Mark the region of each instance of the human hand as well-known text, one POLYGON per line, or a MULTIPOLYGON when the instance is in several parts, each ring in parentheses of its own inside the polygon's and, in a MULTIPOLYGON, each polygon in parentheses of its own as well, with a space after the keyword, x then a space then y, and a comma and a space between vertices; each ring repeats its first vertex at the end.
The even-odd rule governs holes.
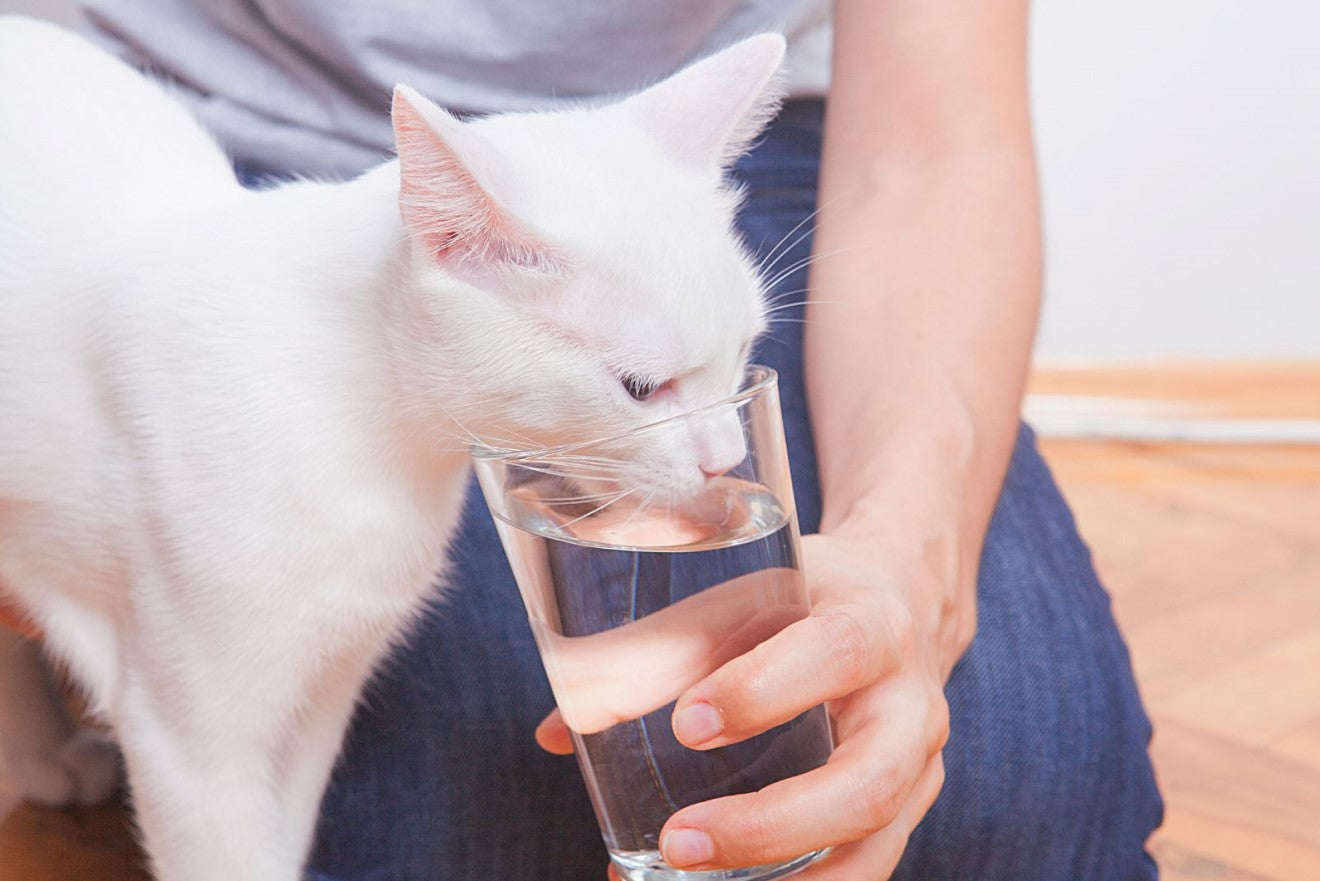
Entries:
MULTIPOLYGON (((674 732, 687 747, 704 750, 744 740, 789 720, 816 704, 828 702, 838 747, 825 766, 752 793, 724 797, 684 808, 671 817, 661 832, 661 850, 670 865, 691 870, 741 867, 785 860, 831 845, 835 852, 800 876, 806 881, 888 878, 897 862, 911 832, 933 802, 944 780, 941 750, 948 736, 948 712, 942 689, 947 671, 970 640, 970 626, 949 627, 952 604, 943 600, 957 595, 931 560, 882 552, 873 541, 831 535, 805 536, 803 546, 812 613, 714 671, 679 695, 674 715, 674 732)), ((554 713, 537 730, 537 741, 551 752, 571 752, 567 729, 554 713)))

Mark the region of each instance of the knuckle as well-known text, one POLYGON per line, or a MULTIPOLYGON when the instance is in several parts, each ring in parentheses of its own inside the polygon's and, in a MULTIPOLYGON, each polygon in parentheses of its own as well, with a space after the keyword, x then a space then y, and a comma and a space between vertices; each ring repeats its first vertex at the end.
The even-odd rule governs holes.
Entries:
POLYGON ((885 775, 878 778, 872 778, 859 787, 856 797, 858 815, 869 833, 887 827, 898 817, 903 801, 900 788, 896 785, 891 775, 885 775))
POLYGON ((885 621, 896 658, 905 656, 913 647, 916 636, 916 624, 911 610, 903 603, 896 600, 890 600, 885 609, 885 621))
POLYGON ((948 741, 950 733, 950 713, 947 700, 942 692, 936 692, 931 699, 928 715, 929 719, 928 728, 930 743, 930 754, 941 752, 948 741))
POLYGON ((762 656, 755 652, 732 662, 722 676, 711 683, 712 687, 702 694, 702 699, 717 708, 723 723, 723 737, 737 737, 756 732, 767 711, 767 707, 773 707, 779 681, 772 665, 761 663, 762 656))
MULTIPOLYGON (((934 761, 934 766, 932 770, 933 782, 933 788, 935 795, 941 790, 946 779, 946 770, 944 762, 942 758, 937 756, 934 761)), ((934 802, 934 795, 930 800, 934 802)))
POLYGON ((822 614, 820 619, 827 660, 831 671, 851 691, 868 683, 872 664, 873 644, 873 635, 860 619, 854 607, 835 607, 822 614))
POLYGON ((959 656, 969 648, 976 634, 978 618, 974 591, 971 596, 970 607, 965 607, 957 594, 949 593, 944 600, 942 614, 944 620, 953 622, 952 639, 959 656))
POLYGON ((736 857, 739 862, 765 860, 772 858, 770 852, 774 844, 782 835, 773 815, 759 799, 754 799, 735 821, 729 838, 721 841, 719 848, 725 857, 736 857))

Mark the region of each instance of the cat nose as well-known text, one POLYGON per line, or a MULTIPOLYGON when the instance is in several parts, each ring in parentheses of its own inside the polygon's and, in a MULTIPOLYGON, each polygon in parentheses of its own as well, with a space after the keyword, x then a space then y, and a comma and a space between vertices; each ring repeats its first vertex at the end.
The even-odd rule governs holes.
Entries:
POLYGON ((747 457, 747 447, 738 413, 714 413, 702 424, 696 440, 697 466, 707 479, 721 476, 738 466, 747 457))
POLYGON ((740 464, 746 455, 746 450, 740 441, 736 448, 730 447, 703 458, 698 465, 699 469, 706 479, 718 477, 727 473, 740 464))

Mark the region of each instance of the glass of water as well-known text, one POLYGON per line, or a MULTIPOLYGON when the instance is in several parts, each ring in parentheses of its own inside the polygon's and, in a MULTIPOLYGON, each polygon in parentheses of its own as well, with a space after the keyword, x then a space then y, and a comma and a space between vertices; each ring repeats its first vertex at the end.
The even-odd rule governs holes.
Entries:
POLYGON ((716 749, 694 750, 679 744, 671 729, 674 702, 688 687, 810 612, 800 565, 799 537, 774 371, 752 366, 742 391, 726 400, 622 435, 584 444, 527 451, 474 450, 476 471, 521 591, 540 653, 616 869, 626 881, 744 881, 782 877, 807 866, 824 852, 812 852, 784 863, 728 870, 684 871, 668 866, 659 852, 659 834, 668 817, 687 805, 727 795, 750 792, 824 764, 833 747, 828 718, 823 705, 749 740, 716 749), (713 445, 722 464, 710 468, 713 445))

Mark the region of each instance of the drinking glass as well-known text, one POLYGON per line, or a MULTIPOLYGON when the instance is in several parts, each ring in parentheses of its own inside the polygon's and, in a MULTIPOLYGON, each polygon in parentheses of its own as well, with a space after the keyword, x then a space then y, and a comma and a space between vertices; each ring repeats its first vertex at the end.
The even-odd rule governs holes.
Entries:
POLYGON ((693 750, 678 743, 670 724, 675 702, 684 690, 810 612, 800 562, 799 536, 774 370, 750 367, 742 391, 717 403, 601 441, 534 450, 473 450, 476 472, 518 583, 540 654, 576 753, 612 862, 625 881, 745 881, 783 877, 808 865, 825 851, 816 851, 782 863, 727 870, 685 871, 666 865, 659 851, 659 830, 674 812, 696 802, 754 790, 823 765, 833 749, 828 717, 822 705, 747 741, 708 750, 693 750), (716 468, 698 461, 723 456, 716 468))

